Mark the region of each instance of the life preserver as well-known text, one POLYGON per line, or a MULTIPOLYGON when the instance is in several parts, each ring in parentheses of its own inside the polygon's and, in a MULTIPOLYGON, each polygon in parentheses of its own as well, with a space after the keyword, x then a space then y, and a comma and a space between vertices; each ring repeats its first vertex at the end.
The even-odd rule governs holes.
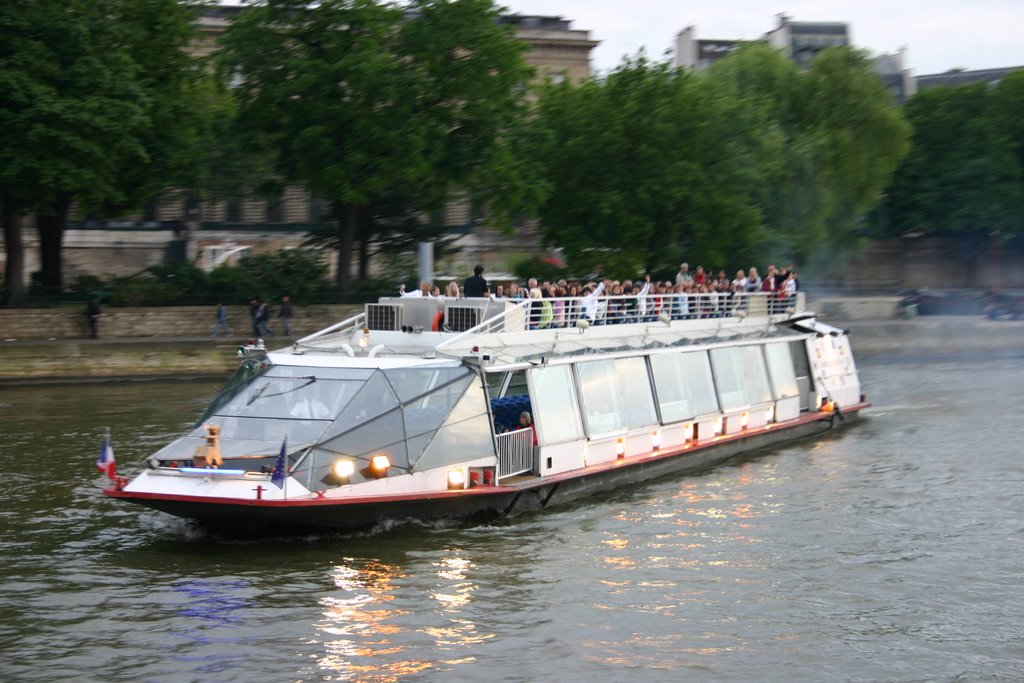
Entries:
POLYGON ((432 330, 436 332, 441 331, 441 328, 443 320, 443 312, 439 310, 436 314, 433 319, 432 326, 432 330))

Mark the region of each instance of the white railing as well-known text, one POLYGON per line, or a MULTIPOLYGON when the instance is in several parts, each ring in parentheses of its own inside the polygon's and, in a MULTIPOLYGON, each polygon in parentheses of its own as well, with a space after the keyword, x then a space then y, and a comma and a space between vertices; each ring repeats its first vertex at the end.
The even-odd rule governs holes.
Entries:
POLYGON ((328 348, 338 345, 339 341, 343 340, 347 341, 354 330, 364 328, 366 324, 366 316, 364 311, 347 319, 295 341, 296 347, 317 348, 328 348))
POLYGON ((534 432, 532 428, 525 428, 497 435, 496 440, 498 456, 498 479, 515 475, 532 472, 534 465, 534 432))

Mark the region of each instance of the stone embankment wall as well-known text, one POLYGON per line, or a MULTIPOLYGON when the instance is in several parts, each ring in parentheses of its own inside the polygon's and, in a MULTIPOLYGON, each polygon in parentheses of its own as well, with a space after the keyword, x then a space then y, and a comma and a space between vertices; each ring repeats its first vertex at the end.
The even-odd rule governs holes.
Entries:
MULTIPOLYGON (((215 307, 172 307, 126 308, 104 307, 99 329, 101 339, 204 337, 211 334, 215 320, 215 307)), ((54 308, 50 309, 20 309, 0 310, 0 340, 44 340, 83 339, 89 335, 83 307, 79 309, 54 308)), ((291 327, 295 336, 306 335, 352 316, 361 311, 363 307, 356 305, 324 305, 320 306, 296 307, 291 327)), ((228 306, 228 321, 235 338, 246 338, 252 336, 252 324, 248 306, 228 306)), ((270 329, 281 335, 280 321, 274 318, 270 321, 270 329)), ((277 306, 271 309, 276 317, 277 306)))
MULTIPOLYGON (((110 379, 226 377, 237 365, 237 346, 251 334, 247 307, 232 308, 230 322, 237 335, 229 339, 209 337, 213 322, 213 310, 206 308, 109 309, 101 326, 101 339, 87 339, 84 317, 79 310, 0 311, 0 384, 110 379)), ((850 330, 853 349, 858 360, 875 356, 926 359, 959 355, 981 358, 1024 355, 1024 321, 991 321, 978 316, 919 316, 907 320, 896 296, 810 300, 808 306, 824 322, 850 330)), ((325 306, 297 309, 293 327, 296 334, 307 334, 352 316, 361 306, 325 306)), ((270 338, 266 345, 272 349, 289 345, 290 339, 270 338)))

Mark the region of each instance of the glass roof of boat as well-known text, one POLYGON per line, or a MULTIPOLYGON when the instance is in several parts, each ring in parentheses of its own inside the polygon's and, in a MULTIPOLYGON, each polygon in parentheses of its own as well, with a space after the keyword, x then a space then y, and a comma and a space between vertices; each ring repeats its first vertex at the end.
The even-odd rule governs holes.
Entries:
POLYGON ((488 355, 493 363, 501 365, 538 362, 544 358, 548 359, 622 353, 778 337, 803 336, 805 332, 779 326, 735 327, 707 327, 686 333, 660 326, 628 325, 619 330, 606 328, 593 328, 583 331, 572 328, 550 331, 532 331, 528 333, 479 335, 444 348, 443 352, 451 356, 488 355))

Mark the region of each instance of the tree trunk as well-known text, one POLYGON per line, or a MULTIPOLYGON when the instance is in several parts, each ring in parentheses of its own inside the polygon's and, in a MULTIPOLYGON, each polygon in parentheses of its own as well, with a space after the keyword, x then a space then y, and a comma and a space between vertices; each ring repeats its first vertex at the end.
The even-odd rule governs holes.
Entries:
POLYGON ((369 252, 369 238, 365 236, 359 240, 358 269, 358 279, 365 279, 369 276, 368 272, 369 252))
POLYGON ((350 291, 351 279, 351 260, 354 237, 357 230, 358 212, 358 207, 354 204, 339 202, 334 203, 334 212, 338 224, 339 236, 339 247, 336 278, 337 293, 340 301, 346 301, 350 291))
POLYGON ((72 193, 60 193, 50 206, 41 208, 36 220, 40 243, 41 282, 44 295, 59 296, 63 291, 62 254, 62 240, 72 199, 72 193))
POLYGON ((4 280, 4 306, 8 308, 15 308, 23 306, 25 302, 24 277, 24 251, 19 214, 10 201, 0 201, 0 222, 2 226, 5 243, 6 261, 4 280))

